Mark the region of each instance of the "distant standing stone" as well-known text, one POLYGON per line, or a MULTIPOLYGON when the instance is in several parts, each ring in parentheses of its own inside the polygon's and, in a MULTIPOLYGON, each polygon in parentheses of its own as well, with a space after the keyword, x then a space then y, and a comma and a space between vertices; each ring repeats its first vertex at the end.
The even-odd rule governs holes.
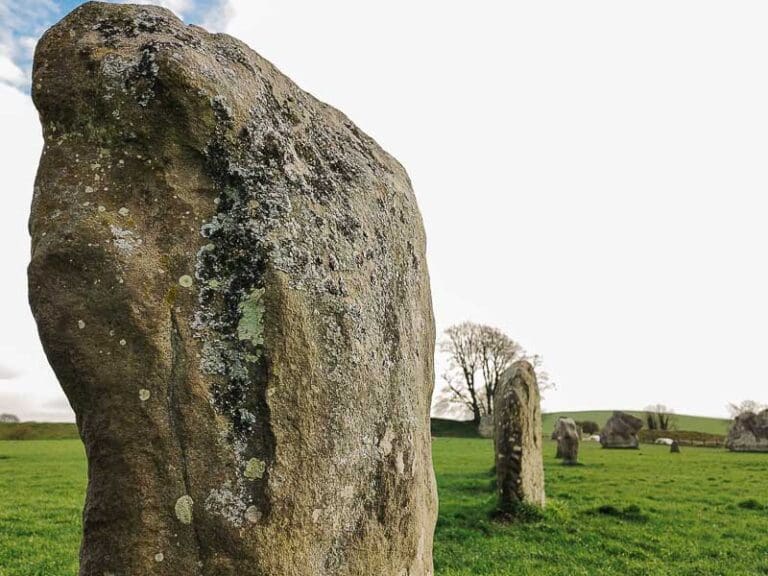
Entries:
POLYGON ((534 369, 528 361, 521 361, 516 363, 504 373, 496 390, 494 400, 494 418, 497 486, 499 499, 499 509, 504 512, 513 512, 518 504, 525 503, 540 506, 545 505, 540 399, 540 395, 534 369))
POLYGON ((600 436, 601 445, 605 448, 624 448, 635 449, 639 447, 639 442, 637 434, 643 425, 642 420, 629 414, 619 411, 615 411, 602 430, 600 436))
POLYGON ((493 438, 494 434, 494 419, 493 415, 486 414, 481 417, 478 427, 478 433, 481 437, 486 438, 493 438))
POLYGON ((562 417, 557 420, 556 426, 557 442, 557 458, 561 458, 564 464, 572 465, 578 463, 578 456, 580 440, 579 429, 575 422, 572 418, 562 417))
POLYGON ((768 452, 768 409, 756 414, 752 412, 746 412, 736 417, 731 425, 726 443, 726 446, 729 450, 739 452, 768 452))
POLYGON ((89 482, 84 515, 80 570, 81 576, 431 576, 436 496, 431 458, 429 409, 434 379, 434 327, 422 221, 405 168, 340 112, 309 95, 241 41, 185 24, 167 10, 152 6, 86 2, 45 33, 36 47, 32 89, 45 140, 32 201, 29 297, 45 351, 74 410, 88 458, 89 482))
POLYGON ((670 453, 679 453, 681 452, 679 443, 675 440, 670 446, 670 453))

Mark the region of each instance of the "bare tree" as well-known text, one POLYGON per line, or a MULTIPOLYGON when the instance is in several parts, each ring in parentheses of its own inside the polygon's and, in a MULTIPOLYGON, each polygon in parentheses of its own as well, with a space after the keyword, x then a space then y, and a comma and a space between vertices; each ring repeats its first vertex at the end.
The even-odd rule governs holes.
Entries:
POLYGON ((485 414, 492 414, 494 393, 503 372, 516 361, 524 357, 524 351, 521 346, 510 338, 500 330, 489 326, 479 325, 478 329, 479 337, 479 355, 485 394, 485 414))
POLYGON ((765 405, 753 400, 745 400, 737 404, 733 403, 729 403, 727 407, 733 419, 738 416, 747 412, 751 412, 756 414, 766 409, 766 405, 765 405))
POLYGON ((443 375, 451 394, 450 401, 464 405, 472 412, 474 422, 479 423, 481 416, 481 411, 476 382, 476 378, 481 362, 480 356, 478 352, 480 336, 479 325, 468 322, 449 327, 444 333, 444 337, 439 344, 439 350, 448 357, 449 368, 443 375))
POLYGON ((446 394, 438 398, 437 406, 446 410, 450 404, 459 405, 471 413, 474 421, 478 424, 482 414, 493 414, 493 395, 502 375, 514 362, 524 359, 530 361, 535 368, 541 390, 553 387, 548 374, 541 367, 542 361, 539 355, 528 356, 522 346, 494 327, 465 322, 448 328, 439 344, 439 349, 448 359, 448 370, 442 375, 447 387, 446 394))
POLYGON ((654 404, 646 407, 645 412, 646 427, 650 430, 659 430, 666 431, 671 429, 671 426, 674 419, 674 410, 662 404, 654 404))
POLYGON ((20 421, 18 417, 17 416, 13 414, 3 413, 4 414, 0 414, 0 423, 17 423, 20 421))

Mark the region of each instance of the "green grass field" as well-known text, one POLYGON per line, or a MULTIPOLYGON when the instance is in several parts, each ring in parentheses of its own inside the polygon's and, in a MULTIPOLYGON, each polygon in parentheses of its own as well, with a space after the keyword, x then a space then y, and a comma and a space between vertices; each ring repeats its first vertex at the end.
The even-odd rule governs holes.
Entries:
MULTIPOLYGON (((554 460, 554 442, 544 442, 548 508, 539 519, 504 525, 490 519, 495 499, 490 470, 493 460, 491 441, 474 438, 435 438, 433 452, 440 497, 440 514, 436 532, 434 556, 437 576, 480 575, 666 575, 670 576, 759 575, 768 573, 768 454, 734 454, 717 449, 687 448, 679 455, 670 455, 667 447, 644 445, 640 451, 607 451, 592 443, 582 444, 582 467, 564 467, 554 460)), ((76 575, 81 511, 86 479, 84 452, 78 440, 51 441, 0 441, 0 576, 72 576, 76 575)))

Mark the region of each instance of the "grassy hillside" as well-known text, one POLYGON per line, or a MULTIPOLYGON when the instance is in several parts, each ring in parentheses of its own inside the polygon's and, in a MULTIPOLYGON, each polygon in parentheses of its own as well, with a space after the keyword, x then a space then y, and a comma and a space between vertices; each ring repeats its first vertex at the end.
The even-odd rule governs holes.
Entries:
POLYGON ((49 423, 23 422, 21 423, 0 423, 0 440, 55 440, 78 439, 79 437, 75 424, 69 423, 49 423))
MULTIPOLYGON (((729 421, 725 419, 686 415, 675 415, 673 423, 674 429, 683 431, 722 435, 726 435, 728 431, 729 421)), ((460 421, 436 418, 432 418, 432 435, 436 437, 446 437, 467 438, 476 437, 477 433, 471 421, 460 421)), ((607 410, 605 411, 579 411, 550 413, 544 414, 542 419, 543 423, 544 436, 548 437, 553 429, 556 419, 561 416, 570 417, 578 421, 588 420, 596 422, 602 427, 614 411, 607 410)), ((642 411, 626 411, 639 417, 643 416, 642 411)))
MULTIPOLYGON (((695 432, 724 435, 728 433, 729 421, 724 419, 686 415, 675 415, 673 422, 674 429, 695 432)), ((607 410, 605 411, 582 411, 549 413, 543 415, 543 427, 545 432, 552 432, 557 417, 562 416, 570 417, 577 421, 588 420, 596 422, 602 427, 614 411, 607 410)), ((644 412, 627 410, 626 412, 642 418, 644 412)))

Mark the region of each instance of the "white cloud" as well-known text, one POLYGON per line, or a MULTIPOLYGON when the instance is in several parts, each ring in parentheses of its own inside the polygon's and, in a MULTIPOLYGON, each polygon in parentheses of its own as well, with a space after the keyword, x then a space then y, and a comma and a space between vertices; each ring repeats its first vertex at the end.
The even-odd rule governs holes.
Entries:
POLYGON ((24 73, 11 59, 7 54, 3 54, 0 49, 0 82, 4 82, 16 86, 22 86, 26 81, 26 77, 24 73))

